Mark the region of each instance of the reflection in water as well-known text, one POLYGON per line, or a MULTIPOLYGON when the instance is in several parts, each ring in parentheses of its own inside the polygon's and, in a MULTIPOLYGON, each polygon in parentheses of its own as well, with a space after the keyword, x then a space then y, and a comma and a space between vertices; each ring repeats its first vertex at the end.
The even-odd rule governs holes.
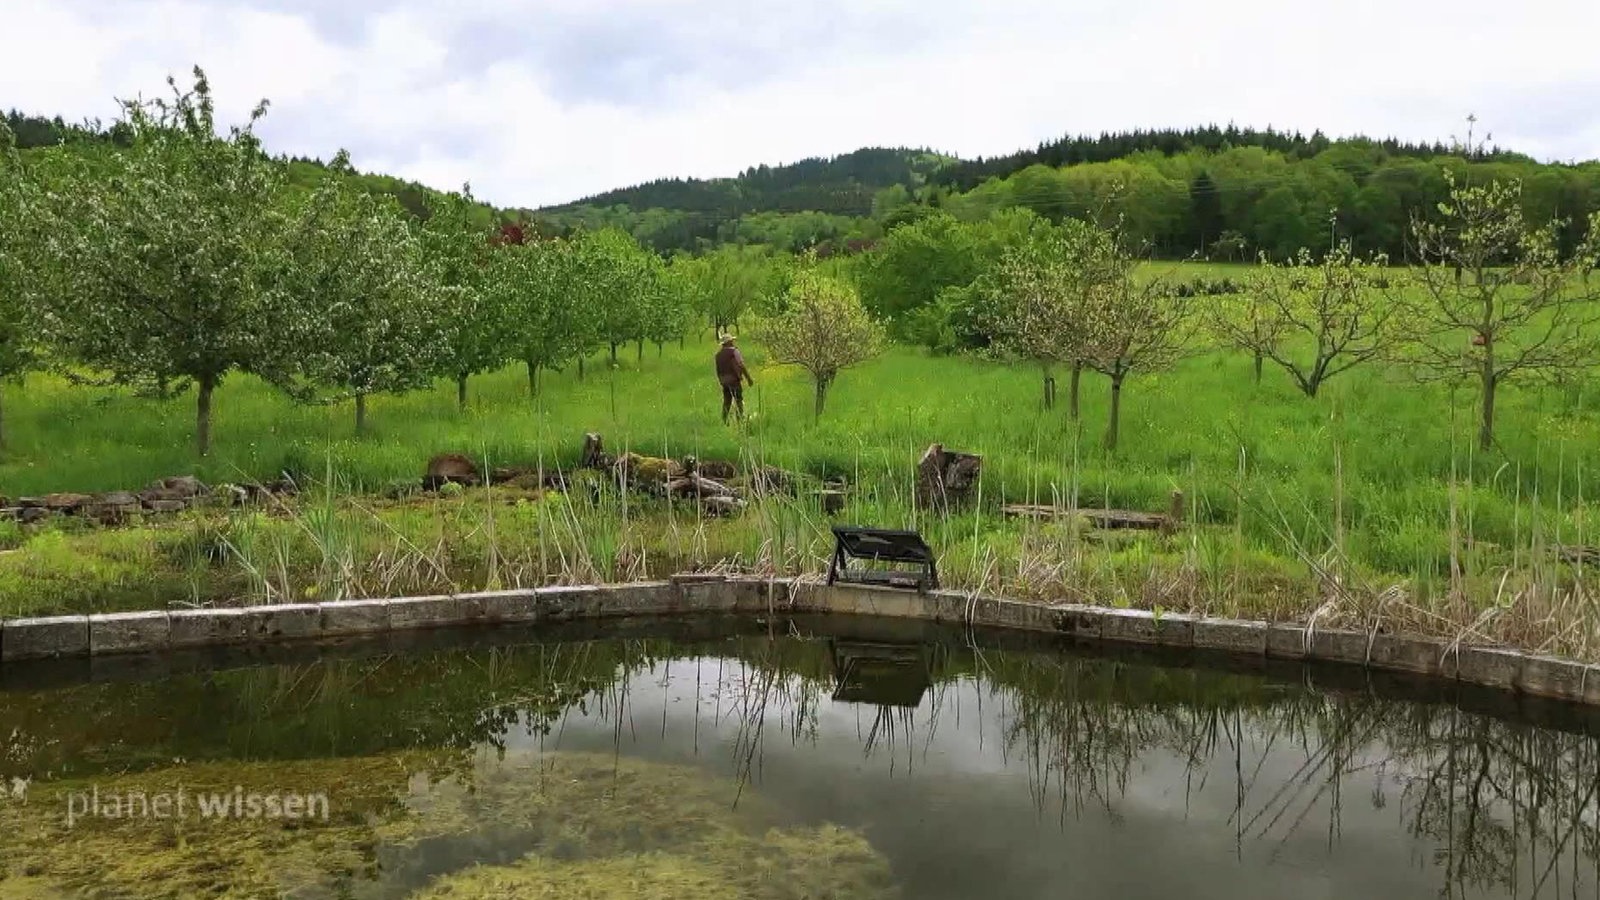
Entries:
POLYGON ((0 776, 32 780, 28 806, 0 801, 0 897, 68 895, 96 886, 107 896, 173 896, 227 890, 254 896, 514 896, 557 885, 576 897, 642 878, 669 896, 1166 896, 1600 897, 1596 734, 1585 719, 1545 727, 1364 689, 1317 690, 1298 681, 1065 651, 1042 637, 947 633, 862 621, 801 621, 773 640, 731 620, 669 638, 586 639, 531 631, 518 644, 382 656, 0 694, 0 776), (166 784, 272 786, 328 789, 340 814, 325 826, 133 830, 126 822, 63 830, 50 803, 85 785, 154 789, 166 784))

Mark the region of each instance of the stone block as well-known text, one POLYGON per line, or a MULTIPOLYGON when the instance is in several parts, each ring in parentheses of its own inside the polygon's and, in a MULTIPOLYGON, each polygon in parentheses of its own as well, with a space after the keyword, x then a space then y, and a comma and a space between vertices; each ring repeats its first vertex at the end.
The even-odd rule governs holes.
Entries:
POLYGON ((1585 684, 1588 667, 1583 664, 1559 658, 1539 655, 1524 656, 1517 687, 1521 692, 1537 696, 1564 700, 1579 701, 1584 700, 1585 684))
POLYGON ((170 644, 171 618, 167 611, 145 611, 96 615, 89 618, 89 648, 91 655, 146 652, 166 649, 170 644))
POLYGON ((1226 619, 1211 619, 1201 618, 1193 622, 1193 642, 1195 647, 1245 655, 1263 656, 1266 652, 1268 628, 1266 623, 1226 619))
POLYGON ((88 617, 82 615, 12 619, 0 624, 0 660, 7 663, 20 660, 47 659, 85 655, 90 651, 88 617))
POLYGON ((998 615, 998 624, 1005 627, 1036 631, 1048 631, 1054 629, 1055 617, 1051 608, 1041 603, 1011 600, 1000 600, 996 611, 998 615))
POLYGON ((1069 604, 1052 607, 1052 626, 1055 631, 1084 639, 1099 640, 1103 638, 1103 626, 1104 612, 1096 608, 1082 605, 1069 604))
POLYGON ((521 589, 460 594, 456 596, 463 606, 462 613, 468 620, 492 623, 527 623, 537 621, 541 614, 539 596, 534 589, 521 589))
POLYGON ((667 581, 649 581, 599 587, 597 598, 598 605, 593 614, 601 616, 612 616, 657 615, 675 612, 681 608, 680 595, 678 587, 667 581))
POLYGON ((462 605, 454 596, 425 596, 388 600, 389 627, 393 630, 440 627, 464 624, 462 605))
POLYGON ((1522 677, 1524 658, 1521 653, 1497 648, 1462 646, 1459 651, 1456 676, 1459 681, 1498 688, 1514 688, 1522 677))
POLYGON ((170 646, 177 648, 197 647, 243 643, 254 639, 253 625, 245 610, 238 608, 192 609, 177 610, 170 613, 170 646))
POLYGON ((1269 658, 1298 660, 1306 658, 1308 653, 1305 628, 1301 625, 1290 623, 1269 623, 1267 637, 1266 651, 1269 658))
POLYGON ((959 622, 964 618, 968 597, 966 592, 951 590, 933 590, 924 595, 924 601, 929 617, 935 620, 959 622))
POLYGON ((1309 657, 1316 660, 1365 665, 1368 658, 1369 635, 1363 632, 1319 627, 1310 632, 1310 644, 1309 657))
POLYGON ((1372 637, 1368 665, 1373 668, 1430 675, 1448 674, 1453 676, 1455 667, 1454 654, 1448 654, 1448 645, 1440 641, 1387 634, 1377 634, 1372 637))
POLYGON ((572 618, 587 614, 586 610, 592 606, 598 589, 589 585, 579 586, 559 586, 539 588, 535 591, 539 608, 543 617, 560 620, 572 618))
POLYGON ((1594 706, 1600 707, 1600 665, 1589 665, 1584 667, 1584 671, 1581 680, 1582 694, 1581 698, 1584 703, 1594 706))
POLYGON ((1157 614, 1149 610, 1126 609, 1108 609, 1103 612, 1101 622, 1102 637, 1107 640, 1185 647, 1193 647, 1195 619, 1188 615, 1169 613, 1157 614))
POLYGON ((389 601, 380 599, 339 601, 319 604, 322 634, 330 636, 374 634, 390 631, 389 601))
MULTIPOLYGON (((743 607, 753 610, 764 609, 765 592, 756 584, 740 584, 723 580, 681 583, 676 586, 679 597, 679 604, 682 609, 691 612, 731 612, 743 607), (746 602, 741 604, 740 593, 746 594, 746 602)), ((772 599, 775 608, 783 608, 775 591, 772 599)))
POLYGON ((319 604, 306 603, 302 604, 280 604, 245 608, 244 612, 249 623, 251 639, 258 641, 309 639, 320 637, 322 633, 322 612, 319 604))

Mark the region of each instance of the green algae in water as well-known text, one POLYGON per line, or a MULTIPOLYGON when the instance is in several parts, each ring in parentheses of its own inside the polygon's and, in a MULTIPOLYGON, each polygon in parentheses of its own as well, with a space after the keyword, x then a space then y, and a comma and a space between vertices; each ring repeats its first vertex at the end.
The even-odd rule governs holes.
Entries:
POLYGON ((715 835, 714 840, 694 845, 686 853, 652 852, 566 861, 530 854, 514 864, 499 866, 478 866, 438 880, 417 898, 509 898, 540 897, 555 900, 587 900, 591 898, 699 898, 703 900, 835 898, 898 897, 888 866, 857 831, 830 825, 817 828, 775 829, 759 837, 731 831, 715 835))
POLYGON ((331 803, 327 821, 240 818, 161 820, 85 816, 69 827, 64 817, 68 795, 91 788, 87 782, 64 781, 37 785, 27 806, 0 806, 0 825, 11 847, 0 882, 0 898, 97 897, 474 897, 521 896, 894 897, 890 866, 857 832, 835 826, 781 828, 781 816, 756 795, 731 804, 732 785, 693 768, 586 753, 513 754, 434 781, 429 773, 459 769, 452 761, 418 754, 268 763, 216 763, 161 769, 95 781, 100 796, 169 792, 284 791, 327 794, 331 803))

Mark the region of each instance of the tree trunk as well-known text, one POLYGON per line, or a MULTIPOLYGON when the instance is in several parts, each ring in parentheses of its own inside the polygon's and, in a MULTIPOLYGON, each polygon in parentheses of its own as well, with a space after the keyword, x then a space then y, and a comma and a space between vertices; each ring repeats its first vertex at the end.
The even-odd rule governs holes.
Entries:
POLYGON ((642 364, 645 343, 641 338, 637 343, 636 362, 642 364))
POLYGON ((1046 370, 1043 375, 1043 402, 1045 410, 1050 410, 1054 409, 1055 401, 1055 380, 1050 372, 1046 370))
POLYGON ((618 350, 619 344, 616 342, 611 342, 609 346, 610 348, 610 361, 614 369, 618 362, 618 350))
POLYGON ((6 447, 6 435, 4 425, 3 390, 3 387, 0 387, 0 451, 6 447))
POLYGON ((468 394, 468 376, 464 374, 459 374, 456 379, 458 407, 459 411, 465 411, 467 406, 468 394))
POLYGON ((585 373, 585 361, 583 356, 579 355, 577 359, 577 377, 579 382, 584 381, 585 373))
POLYGON ((1080 415, 1080 383, 1083 366, 1081 362, 1073 364, 1069 386, 1069 410, 1070 418, 1074 421, 1078 420, 1080 415))
POLYGON ((819 419, 823 412, 825 403, 826 394, 830 385, 830 378, 817 378, 815 385, 815 395, 814 418, 819 419))
POLYGON ((664 357, 664 342, 655 342, 658 350, 658 360, 664 357))
POLYGON ((1107 431, 1105 437, 1105 445, 1108 450, 1116 450, 1119 439, 1120 417, 1120 403, 1123 375, 1113 375, 1112 382, 1111 401, 1107 431))
POLYGON ((1261 384, 1264 358, 1262 353, 1256 352, 1254 355, 1254 383, 1257 385, 1261 384))
POLYGON ((199 457, 204 457, 209 454, 211 443, 211 418, 213 394, 216 384, 216 376, 206 375, 199 378, 196 413, 196 444, 199 457))
POLYGON ((525 361, 527 372, 527 378, 530 398, 537 398, 539 394, 539 386, 538 377, 539 365, 532 358, 525 361))
POLYGON ((1481 376, 1481 413, 1479 439, 1479 450, 1487 451, 1492 450, 1495 409, 1495 397, 1497 386, 1497 377, 1494 371, 1491 353, 1486 353, 1486 361, 1481 376))
POLYGON ((357 393, 355 397, 355 428, 357 435, 365 435, 367 427, 366 421, 367 417, 367 396, 363 393, 357 393))

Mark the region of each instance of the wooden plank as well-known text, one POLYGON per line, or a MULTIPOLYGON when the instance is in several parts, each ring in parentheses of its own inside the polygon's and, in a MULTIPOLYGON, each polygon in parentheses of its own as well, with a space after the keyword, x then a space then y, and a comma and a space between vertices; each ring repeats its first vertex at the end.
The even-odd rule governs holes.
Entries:
POLYGON ((1088 521, 1092 527, 1108 529, 1162 530, 1172 528, 1172 519, 1168 514, 1115 509, 1081 508, 1074 510, 1037 504, 1010 504, 1002 507, 1002 514, 1008 517, 1056 520, 1069 518, 1075 515, 1088 521))

